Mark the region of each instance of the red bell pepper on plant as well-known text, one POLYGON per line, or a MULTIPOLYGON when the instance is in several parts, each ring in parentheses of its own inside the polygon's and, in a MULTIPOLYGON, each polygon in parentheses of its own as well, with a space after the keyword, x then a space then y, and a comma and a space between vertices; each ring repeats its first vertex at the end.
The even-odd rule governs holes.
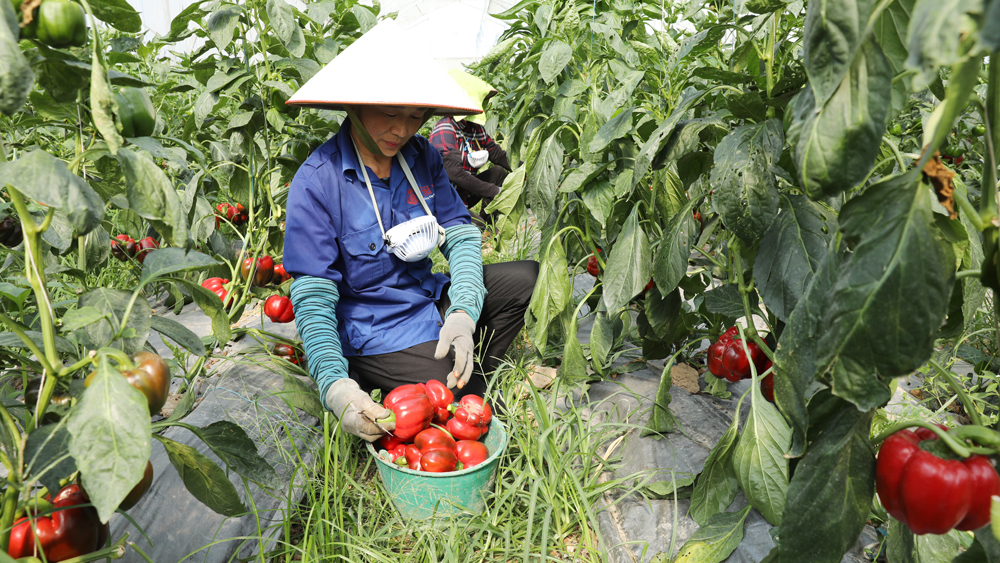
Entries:
POLYGON ((767 401, 774 403, 773 378, 773 373, 771 373, 762 378, 760 382, 760 389, 762 394, 767 401))
POLYGON ((0 245, 8 247, 15 247, 21 243, 23 239, 22 229, 19 220, 13 216, 9 216, 0 221, 0 245))
POLYGON ((292 277, 286 273, 285 268, 282 263, 274 265, 272 278, 270 283, 274 285, 280 285, 292 277))
MULTIPOLYGON (((587 261, 586 269, 593 277, 598 277, 600 273, 599 263, 597 259, 596 254, 592 254, 587 261)), ((596 251, 597 253, 601 252, 600 247, 596 251)))
POLYGON ((35 532, 28 518, 22 518, 17 521, 11 531, 8 553, 14 559, 36 555, 39 548, 47 560, 53 562, 62 561, 94 552, 98 549, 104 526, 99 520, 96 509, 90 506, 77 506, 91 503, 89 498, 79 485, 71 484, 61 489, 55 497, 49 497, 54 511, 51 515, 34 518, 35 532))
POLYGON ((759 346, 754 342, 747 342, 746 346, 749 357, 743 347, 743 341, 738 338, 738 330, 735 326, 730 328, 708 349, 708 363, 709 371, 715 376, 724 378, 732 382, 736 382, 751 375, 750 362, 753 361, 758 373, 763 372, 763 367, 767 360, 766 356, 759 346))
POLYGON ((230 283, 229 279, 214 277, 206 280, 201 284, 204 288, 208 289, 217 295, 223 301, 224 305, 228 307, 230 303, 227 302, 228 291, 224 287, 224 285, 230 283))
MULTIPOLYGON (((136 505, 151 487, 154 475, 153 465, 148 461, 141 481, 133 487, 133 488, 119 505, 119 509, 124 510, 128 510, 136 505)), ((97 547, 102 547, 103 543, 97 547)))
POLYGON ((271 295, 266 300, 264 306, 264 314, 268 316, 272 322, 279 323, 288 323, 295 319, 292 303, 289 297, 276 295, 271 295))
POLYGON ((459 440, 456 445, 456 452, 458 457, 464 468, 468 468, 473 467, 482 463, 489 457, 489 451, 485 444, 479 441, 473 440, 459 440))
POLYGON ((111 252, 114 257, 123 262, 127 262, 131 256, 135 256, 137 248, 134 239, 126 234, 119 234, 111 242, 111 252))
POLYGON ((137 251, 134 257, 141 263, 143 263, 147 253, 159 248, 158 242, 152 237, 146 237, 136 243, 137 251))
POLYGON ((964 459, 949 459, 941 457, 934 452, 937 446, 937 435, 926 429, 916 431, 905 429, 890 435, 881 445, 876 466, 876 486, 879 497, 890 515, 904 523, 916 534, 944 534, 954 528, 965 531, 975 530, 989 522, 990 497, 1000 494, 1000 477, 987 457, 976 454, 964 459))
POLYGON ((438 380, 431 380, 424 384, 428 396, 435 408, 434 424, 445 424, 451 415, 449 408, 452 404, 454 400, 454 393, 438 380))
POLYGON ((272 351, 274 355, 281 357, 293 364, 298 364, 301 360, 301 356, 296 348, 287 344, 278 342, 274 344, 272 351))
MULTIPOLYGON (((254 283, 258 286, 265 286, 272 279, 274 264, 273 259, 269 255, 256 259, 256 266, 254 270, 254 283)), ((242 262, 241 269, 241 274, 243 279, 248 279, 252 268, 254 268, 254 258, 247 258, 242 262)))

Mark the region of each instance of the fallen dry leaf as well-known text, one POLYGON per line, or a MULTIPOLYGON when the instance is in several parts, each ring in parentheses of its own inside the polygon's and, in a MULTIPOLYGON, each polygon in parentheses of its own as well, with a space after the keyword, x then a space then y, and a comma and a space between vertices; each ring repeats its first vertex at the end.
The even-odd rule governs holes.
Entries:
POLYGON ((933 156, 925 165, 923 169, 923 173, 925 177, 932 185, 937 195, 939 201, 949 212, 950 219, 956 219, 955 203, 953 197, 954 188, 952 182, 956 172, 949 169, 941 162, 940 154, 937 150, 933 156))

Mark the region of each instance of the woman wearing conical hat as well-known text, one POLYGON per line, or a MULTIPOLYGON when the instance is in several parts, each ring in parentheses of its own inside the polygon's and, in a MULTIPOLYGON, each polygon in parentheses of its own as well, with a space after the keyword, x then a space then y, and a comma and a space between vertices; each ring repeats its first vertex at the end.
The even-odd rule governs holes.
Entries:
POLYGON ((285 270, 295 278, 291 291, 298 331, 303 340, 311 376, 318 382, 322 403, 340 419, 340 429, 372 442, 394 426, 375 422, 390 413, 371 399, 367 391, 381 389, 383 394, 400 385, 438 379, 456 390, 456 395, 486 393, 488 379, 521 328, 539 267, 535 261, 482 265, 480 234, 443 168, 441 155, 417 131, 431 115, 464 115, 482 111, 446 72, 412 46, 416 45, 396 23, 386 19, 348 47, 290 98, 288 104, 346 111, 348 117, 335 134, 306 160, 293 178, 288 197, 284 257, 285 270), (450 277, 432 273, 429 253, 437 246, 449 263, 450 277))
MULTIPOLYGON (((485 129, 485 113, 466 116, 444 116, 435 125, 428 141, 442 154, 445 169, 451 182, 469 210, 476 225, 485 226, 495 223, 495 218, 485 212, 486 206, 500 193, 504 181, 511 169, 507 154, 492 138, 485 129), (471 208, 482 201, 482 216, 477 215, 471 208), (489 168, 482 168, 488 163, 492 163, 489 168)), ((484 112, 489 99, 497 94, 497 90, 483 80, 458 69, 454 69, 448 72, 484 112)))

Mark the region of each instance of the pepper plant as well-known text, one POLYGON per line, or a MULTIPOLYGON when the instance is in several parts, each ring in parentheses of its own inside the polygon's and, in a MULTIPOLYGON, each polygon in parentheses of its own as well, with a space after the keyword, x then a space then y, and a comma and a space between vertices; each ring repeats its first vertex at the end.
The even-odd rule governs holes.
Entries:
MULTIPOLYGON (((739 342, 754 344, 774 366, 751 361, 748 419, 735 421, 712 451, 693 489, 690 514, 700 525, 729 530, 733 549, 746 514, 723 513, 739 490, 778 531, 769 561, 840 561, 866 523, 875 493, 875 454, 882 435, 871 436, 873 415, 891 399, 894 378, 912 373, 931 359, 937 339, 954 338, 987 302, 987 289, 999 289, 997 159, 1000 142, 1000 70, 994 62, 1000 43, 1000 2, 945 3, 928 0, 769 2, 584 2, 524 0, 498 17, 512 25, 475 71, 502 91, 492 102, 490 126, 521 166, 492 205, 516 218, 530 209, 543 233, 539 250, 541 270, 528 315, 531 342, 542 357, 562 354, 561 377, 579 380, 606 374, 607 359, 628 326, 622 316, 634 312, 644 358, 692 358, 704 338, 712 342, 738 318, 757 320, 740 326, 739 342), (594 318, 588 347, 575 339, 582 303, 572 300, 572 276, 589 260, 597 260, 598 283, 585 300, 594 318), (762 399, 757 380, 773 373, 775 406, 762 399), (691 33, 673 24, 694 22, 691 33), (978 161, 963 159, 974 148, 978 161)), ((976 450, 995 455, 995 434, 982 418, 972 417, 973 424, 938 434, 959 458, 976 450)), ((648 433, 673 432, 668 368, 653 408, 648 433)), ((904 561, 931 556, 905 527, 892 527, 891 555, 904 561)), ((1000 558, 995 540, 979 531, 975 548, 1000 558)), ((721 380, 707 375, 709 389, 724 395, 721 380)), ((693 541, 680 551, 688 557, 706 545, 693 541)), ((982 405, 962 401, 970 415, 982 405)))

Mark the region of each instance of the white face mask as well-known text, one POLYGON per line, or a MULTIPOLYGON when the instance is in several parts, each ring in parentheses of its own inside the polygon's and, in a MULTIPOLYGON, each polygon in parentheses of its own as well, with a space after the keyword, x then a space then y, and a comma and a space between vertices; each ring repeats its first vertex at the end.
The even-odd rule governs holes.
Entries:
POLYGON ((489 155, 488 151, 484 149, 485 150, 472 151, 468 153, 468 161, 471 166, 475 169, 482 167, 488 161, 489 155))

